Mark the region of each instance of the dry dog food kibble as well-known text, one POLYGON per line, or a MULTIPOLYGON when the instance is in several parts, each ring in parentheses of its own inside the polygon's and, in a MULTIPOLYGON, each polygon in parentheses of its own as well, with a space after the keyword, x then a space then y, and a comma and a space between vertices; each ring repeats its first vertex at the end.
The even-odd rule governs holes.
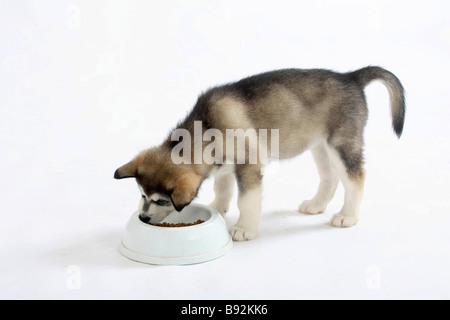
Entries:
POLYGON ((168 223, 166 222, 154 224, 151 225, 162 227, 183 227, 196 225, 204 222, 204 220, 200 220, 200 219, 193 223, 168 223))

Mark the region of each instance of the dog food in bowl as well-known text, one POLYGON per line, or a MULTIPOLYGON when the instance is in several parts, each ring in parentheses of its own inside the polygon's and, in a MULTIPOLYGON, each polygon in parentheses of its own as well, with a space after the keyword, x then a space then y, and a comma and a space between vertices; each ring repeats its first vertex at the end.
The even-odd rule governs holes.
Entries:
POLYGON ((195 222, 191 223, 170 223, 166 222, 160 223, 152 224, 150 225, 161 227, 184 227, 191 226, 203 223, 205 221, 200 219, 195 222))

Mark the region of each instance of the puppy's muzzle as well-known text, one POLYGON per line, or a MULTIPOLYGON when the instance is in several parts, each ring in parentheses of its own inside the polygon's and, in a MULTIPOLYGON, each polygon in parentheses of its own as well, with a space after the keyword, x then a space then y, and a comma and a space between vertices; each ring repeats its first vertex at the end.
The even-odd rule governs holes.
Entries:
POLYGON ((139 213, 139 218, 142 222, 147 223, 151 220, 151 217, 145 214, 146 213, 141 213, 140 215, 139 213))

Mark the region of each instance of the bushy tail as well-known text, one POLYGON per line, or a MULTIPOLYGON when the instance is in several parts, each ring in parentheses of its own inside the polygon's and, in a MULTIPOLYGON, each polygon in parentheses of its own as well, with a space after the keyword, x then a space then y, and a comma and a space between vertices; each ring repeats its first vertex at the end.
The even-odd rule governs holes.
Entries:
POLYGON ((369 66, 353 72, 352 74, 363 88, 372 81, 379 80, 386 86, 389 92, 391 109, 393 129, 399 139, 403 130, 406 109, 404 88, 397 77, 392 73, 380 67, 374 66, 369 66))

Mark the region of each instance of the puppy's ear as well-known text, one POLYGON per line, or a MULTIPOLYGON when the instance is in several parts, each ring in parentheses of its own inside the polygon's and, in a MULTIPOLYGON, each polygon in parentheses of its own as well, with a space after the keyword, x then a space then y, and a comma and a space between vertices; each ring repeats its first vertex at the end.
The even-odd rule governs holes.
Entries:
POLYGON ((135 159, 117 169, 114 174, 114 178, 117 179, 129 178, 136 177, 137 171, 137 160, 135 159))
POLYGON ((184 207, 190 204, 192 200, 196 197, 199 187, 202 181, 203 180, 201 176, 194 173, 185 174, 176 180, 173 185, 173 190, 170 195, 173 205, 177 211, 181 211, 184 207))

